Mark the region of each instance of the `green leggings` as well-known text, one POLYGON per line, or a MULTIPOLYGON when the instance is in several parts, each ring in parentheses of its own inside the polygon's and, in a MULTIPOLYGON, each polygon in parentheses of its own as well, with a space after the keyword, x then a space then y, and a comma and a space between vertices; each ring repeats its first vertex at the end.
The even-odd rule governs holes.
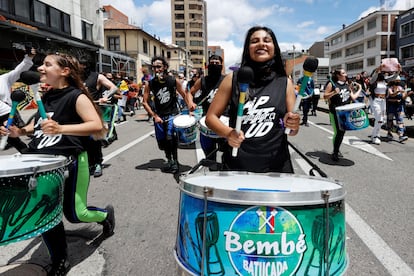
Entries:
POLYGON ((69 177, 65 180, 63 207, 64 213, 67 220, 73 223, 86 222, 101 222, 106 219, 107 213, 105 209, 95 207, 87 205, 87 197, 90 177, 89 172, 88 157, 87 152, 82 152, 77 157, 77 159, 72 162, 69 168, 69 177))

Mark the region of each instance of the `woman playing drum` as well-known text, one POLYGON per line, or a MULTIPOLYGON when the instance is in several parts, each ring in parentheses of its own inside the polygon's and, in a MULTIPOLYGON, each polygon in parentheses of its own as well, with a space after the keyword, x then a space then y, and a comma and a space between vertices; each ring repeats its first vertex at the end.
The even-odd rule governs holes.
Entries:
MULTIPOLYGON (((103 236, 108 237, 112 235, 115 226, 114 209, 110 204, 105 208, 87 207, 87 194, 89 183, 88 157, 85 148, 86 142, 90 135, 102 135, 105 131, 99 114, 80 78, 81 69, 78 61, 74 57, 64 54, 52 54, 46 56, 43 65, 38 68, 40 75, 40 81, 49 84, 52 88, 45 93, 42 100, 47 116, 38 112, 30 124, 22 128, 11 126, 8 133, 5 128, 1 127, 1 134, 15 137, 32 134, 33 138, 29 144, 28 153, 35 153, 63 155, 73 160, 69 168, 69 176, 65 182, 63 208, 65 216, 70 222, 96 222, 103 225, 103 236)), ((65 275, 70 268, 67 258, 67 246, 63 222, 60 222, 57 226, 42 234, 53 262, 47 275, 65 275)))
POLYGON ((333 161, 339 161, 339 157, 341 156, 339 149, 345 134, 345 130, 340 130, 338 118, 335 107, 346 105, 356 100, 361 92, 361 87, 358 83, 358 90, 356 91, 353 90, 352 86, 348 85, 347 80, 347 72, 343 69, 336 69, 333 73, 330 81, 327 85, 324 94, 324 99, 329 101, 329 111, 331 124, 334 132, 333 139, 333 152, 331 156, 333 161))
POLYGON ((217 134, 227 139, 228 146, 223 153, 223 164, 225 169, 258 172, 284 172, 293 173, 287 141, 287 136, 284 132, 286 127, 291 129, 290 135, 296 135, 298 131, 300 118, 299 114, 293 112, 296 96, 295 96, 293 83, 286 75, 281 56, 280 49, 273 31, 266 27, 257 26, 250 29, 246 36, 242 58, 241 67, 251 67, 254 72, 253 82, 250 84, 249 95, 244 106, 240 133, 235 129, 239 98, 237 78, 238 71, 228 74, 221 83, 207 113, 206 120, 207 126, 217 134), (230 102, 229 117, 229 127, 220 121, 220 117, 227 107, 230 102), (237 157, 232 157, 232 148, 238 148, 237 157))

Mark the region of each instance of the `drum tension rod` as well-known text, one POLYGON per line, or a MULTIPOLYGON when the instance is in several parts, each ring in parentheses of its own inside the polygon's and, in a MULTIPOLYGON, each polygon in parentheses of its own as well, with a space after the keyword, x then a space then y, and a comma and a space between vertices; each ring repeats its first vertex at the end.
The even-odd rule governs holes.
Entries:
POLYGON ((330 233, 329 222, 329 202, 330 192, 327 190, 323 191, 321 191, 321 195, 324 200, 325 206, 326 217, 325 230, 325 251, 324 256, 326 268, 325 266, 325 276, 329 276, 330 265, 329 260, 330 251, 329 246, 330 233))
POLYGON ((37 181, 36 176, 39 169, 39 166, 35 166, 33 169, 33 174, 34 175, 30 176, 28 183, 28 187, 29 191, 32 191, 36 189, 37 185, 37 181))

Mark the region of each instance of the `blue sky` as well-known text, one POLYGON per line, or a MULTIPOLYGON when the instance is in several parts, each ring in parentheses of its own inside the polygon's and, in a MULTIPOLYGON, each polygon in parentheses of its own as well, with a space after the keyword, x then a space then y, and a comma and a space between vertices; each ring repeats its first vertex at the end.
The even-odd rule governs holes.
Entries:
MULTIPOLYGON (((319 41, 341 29, 343 24, 348 25, 380 8, 382 3, 388 9, 399 9, 403 10, 414 7, 414 0, 276 0, 207 0, 208 40, 209 45, 218 45, 225 49, 225 63, 227 67, 239 61, 246 32, 252 25, 264 25, 270 27, 275 33, 282 51, 292 49, 294 44, 297 50, 308 49, 314 42, 319 41)), ((131 24, 141 27, 150 34, 154 34, 167 43, 171 43, 171 0, 165 0, 150 1, 146 0, 100 0, 101 5, 111 5, 128 16, 131 24)))

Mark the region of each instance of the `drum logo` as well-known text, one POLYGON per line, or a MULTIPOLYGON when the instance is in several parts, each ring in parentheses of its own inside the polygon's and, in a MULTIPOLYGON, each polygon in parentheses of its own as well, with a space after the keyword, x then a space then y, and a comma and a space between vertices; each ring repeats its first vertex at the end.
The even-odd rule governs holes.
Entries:
POLYGON ((233 267, 239 275, 294 275, 299 268, 304 254, 307 248, 305 237, 302 227, 294 215, 285 209, 280 207, 262 206, 253 206, 240 213, 232 222, 229 230, 224 232, 225 238, 225 249, 228 254, 233 267))
POLYGON ((350 124, 352 124, 355 128, 359 129, 360 128, 365 128, 367 120, 366 119, 366 114, 364 110, 363 109, 359 109, 357 110, 353 110, 350 112, 349 119, 350 124))

